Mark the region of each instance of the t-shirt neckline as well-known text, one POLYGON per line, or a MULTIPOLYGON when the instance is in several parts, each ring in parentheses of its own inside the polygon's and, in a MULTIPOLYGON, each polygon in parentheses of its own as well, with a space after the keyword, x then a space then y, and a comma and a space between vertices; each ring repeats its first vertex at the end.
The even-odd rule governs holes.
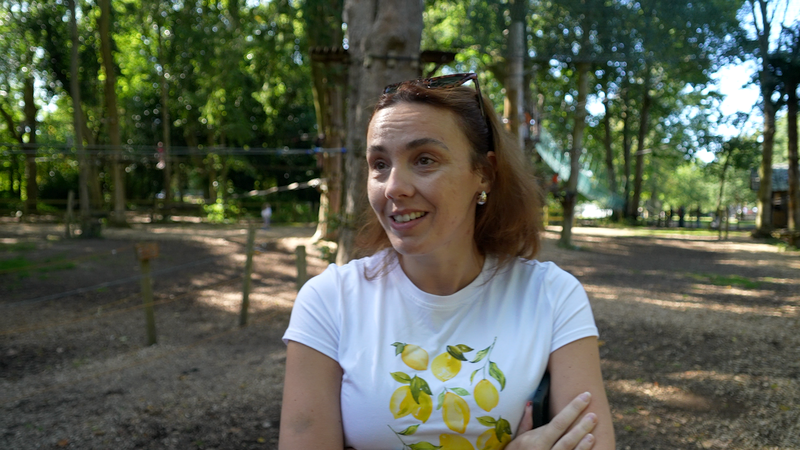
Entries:
POLYGON ((493 267, 497 259, 487 254, 481 271, 475 279, 466 286, 453 294, 442 296, 425 292, 415 285, 407 276, 399 263, 399 261, 395 260, 389 273, 392 282, 397 283, 401 295, 410 299, 422 307, 434 310, 444 310, 453 309, 466 303, 472 300, 478 293, 482 291, 488 280, 493 267))

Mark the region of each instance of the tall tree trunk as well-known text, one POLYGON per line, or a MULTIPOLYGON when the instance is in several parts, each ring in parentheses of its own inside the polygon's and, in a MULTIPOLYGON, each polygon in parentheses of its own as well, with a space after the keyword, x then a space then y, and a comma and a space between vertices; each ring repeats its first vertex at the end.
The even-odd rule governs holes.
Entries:
POLYGON ((771 100, 775 87, 775 83, 772 76, 768 61, 769 57, 769 42, 771 30, 771 25, 767 11, 767 0, 750 0, 753 17, 753 22, 756 32, 760 52, 761 62, 759 77, 759 85, 762 97, 764 128, 762 132, 762 159, 759 171, 760 182, 758 193, 758 214, 756 218, 756 229, 754 234, 761 236, 769 236, 773 228, 772 215, 772 166, 775 126, 776 104, 771 100), (759 23, 756 5, 760 12, 762 23, 759 23))
POLYGON ((524 60, 526 43, 525 22, 528 3, 526 0, 510 0, 510 10, 511 22, 508 37, 508 55, 507 60, 508 74, 505 86, 506 91, 505 106, 505 116, 507 120, 507 128, 517 139, 520 148, 524 150, 524 141, 525 137, 524 128, 525 124, 524 105, 524 60))
MULTIPOLYGON (((650 74, 646 73, 642 105, 640 113, 640 120, 637 145, 634 185, 632 200, 628 206, 628 215, 635 220, 638 214, 638 210, 641 196, 644 166, 645 148, 646 138, 648 131, 649 112, 652 102, 649 90, 650 86, 650 74)), ((645 70, 649 73, 649 67, 645 70)))
POLYGON ((626 218, 632 217, 628 213, 631 200, 631 148, 630 125, 630 114, 627 99, 623 99, 623 109, 622 113, 623 123, 622 138, 623 148, 624 178, 624 204, 623 211, 626 218))
MULTIPOLYGON (((303 16, 305 21, 309 44, 312 49, 327 48, 332 50, 331 55, 322 55, 318 60, 313 52, 311 65, 313 95, 318 129, 321 134, 319 145, 324 148, 342 148, 344 113, 342 86, 346 83, 344 61, 341 57, 343 0, 312 1, 302 2, 303 16)), ((337 238, 337 225, 341 210, 341 152, 333 153, 324 152, 318 155, 322 170, 323 184, 319 187, 320 195, 320 204, 317 229, 313 238, 320 239, 333 240, 337 238)))
POLYGON ((77 24, 75 0, 69 1, 70 17, 71 41, 70 66, 70 94, 73 105, 73 123, 75 138, 75 144, 78 156, 79 170, 79 203, 81 234, 81 238, 99 237, 101 233, 100 223, 91 216, 91 203, 89 187, 89 177, 90 169, 83 142, 83 132, 84 128, 79 79, 79 38, 77 24))
POLYGON ((22 145, 25 152, 26 164, 25 168, 26 188, 26 195, 27 197, 24 208, 26 214, 37 212, 38 193, 36 155, 36 116, 37 110, 34 97, 34 79, 32 75, 25 78, 24 89, 24 104, 25 121, 26 127, 24 127, 23 132, 27 129, 28 141, 22 145))
POLYGON ((125 210, 125 179, 122 161, 122 153, 116 93, 116 72, 112 54, 113 40, 111 34, 111 7, 110 0, 99 0, 100 11, 99 24, 102 60, 105 76, 104 90, 107 113, 107 127, 110 144, 114 155, 112 165, 114 212, 112 221, 116 226, 126 225, 125 210))
POLYGON ((382 0, 345 0, 345 11, 348 26, 350 63, 349 70, 348 120, 345 171, 346 180, 344 206, 344 225, 340 230, 337 263, 342 264, 352 259, 358 219, 366 208, 365 145, 367 126, 375 101, 387 84, 418 77, 421 36, 423 25, 422 15, 424 4, 420 1, 405 2, 382 0))
POLYGON ((572 134, 572 145, 570 151, 570 174, 566 188, 565 196, 562 202, 563 208, 563 222, 559 245, 563 247, 572 247, 571 237, 574 220, 574 210, 578 194, 577 189, 580 172, 580 159, 583 149, 583 139, 586 122, 586 100, 588 93, 590 63, 583 62, 577 64, 578 80, 578 93, 574 116, 574 124, 572 134))
POLYGON ((622 213, 621 209, 622 205, 617 200, 617 188, 616 173, 614 165, 614 158, 612 132, 611 119, 611 102, 608 95, 608 90, 606 90, 603 102, 605 113, 603 120, 604 136, 603 142, 605 150, 605 162, 612 204, 613 212, 613 219, 617 220, 621 217, 622 213))
MULTIPOLYGON (((798 101, 797 92, 798 84, 795 82, 787 86, 788 99, 787 100, 788 111, 787 115, 788 123, 788 157, 789 163, 788 174, 789 180, 788 191, 788 227, 790 231, 800 231, 800 186, 798 186, 798 178, 800 172, 798 166, 798 101)), ((797 241, 793 244, 797 246, 797 241)))
MULTIPOLYGON (((716 208, 716 214, 718 221, 718 240, 722 240, 723 227, 722 226, 722 212, 724 195, 724 191, 726 175, 727 170, 729 166, 730 160, 730 153, 725 154, 725 161, 723 165, 722 172, 720 176, 720 182, 718 198, 716 208)), ((728 219, 726 215, 725 219, 726 223, 728 219)), ((727 205, 726 210, 727 212, 727 205)))

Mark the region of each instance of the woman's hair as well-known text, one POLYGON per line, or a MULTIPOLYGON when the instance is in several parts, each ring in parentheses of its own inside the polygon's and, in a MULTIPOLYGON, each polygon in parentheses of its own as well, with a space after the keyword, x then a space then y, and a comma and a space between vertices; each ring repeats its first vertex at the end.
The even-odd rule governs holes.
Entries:
MULTIPOLYGON (((491 103, 484 96, 480 99, 487 114, 486 121, 482 116, 475 89, 464 87, 431 89, 407 82, 398 88, 396 92, 382 96, 375 107, 373 117, 377 111, 403 103, 419 103, 449 111, 454 114, 463 133, 471 144, 471 156, 473 171, 489 178, 491 189, 486 204, 477 207, 474 238, 478 250, 483 254, 498 257, 500 267, 515 257, 533 259, 540 249, 541 213, 542 196, 534 176, 532 166, 525 158, 515 138, 505 130, 497 116, 491 103), (494 151, 496 164, 493 168, 486 154, 490 149, 494 151)), ((372 209, 368 207, 356 242, 360 254, 369 255, 392 246, 385 232, 372 209)))

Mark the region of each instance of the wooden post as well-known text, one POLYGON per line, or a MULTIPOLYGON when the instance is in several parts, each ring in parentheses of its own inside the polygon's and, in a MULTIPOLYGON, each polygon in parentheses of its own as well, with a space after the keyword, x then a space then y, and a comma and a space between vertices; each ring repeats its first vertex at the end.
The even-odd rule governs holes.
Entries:
POLYGON ((296 257, 297 272, 296 287, 298 291, 303 286, 307 279, 306 260, 306 247, 301 245, 297 246, 295 251, 296 257))
POLYGON ((251 278, 253 267, 254 244, 255 238, 255 224, 250 224, 248 228, 248 235, 246 249, 246 259, 243 283, 243 297, 239 325, 243 327, 246 326, 248 318, 249 300, 249 296, 251 285, 251 278))
POLYGON ((73 213, 74 205, 74 199, 75 195, 73 190, 69 190, 68 194, 67 207, 67 211, 65 217, 65 236, 68 240, 73 237, 72 232, 72 223, 74 219, 73 213))
POLYGON ((150 272, 150 259, 154 258, 158 256, 158 247, 157 243, 139 243, 135 247, 138 260, 139 258, 142 275, 141 284, 141 288, 144 307, 146 323, 147 345, 152 345, 157 342, 153 304, 152 284, 150 272))

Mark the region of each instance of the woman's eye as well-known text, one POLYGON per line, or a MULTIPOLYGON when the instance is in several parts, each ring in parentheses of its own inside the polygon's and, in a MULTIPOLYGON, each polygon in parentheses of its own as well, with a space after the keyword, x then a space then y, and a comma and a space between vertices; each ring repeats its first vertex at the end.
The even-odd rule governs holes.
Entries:
POLYGON ((418 163, 421 165, 429 165, 433 163, 434 162, 433 159, 432 159, 428 157, 421 157, 420 159, 419 157, 418 163))
POLYGON ((379 170, 384 170, 387 166, 383 161, 377 161, 372 164, 373 169, 376 170, 381 171, 379 170))

